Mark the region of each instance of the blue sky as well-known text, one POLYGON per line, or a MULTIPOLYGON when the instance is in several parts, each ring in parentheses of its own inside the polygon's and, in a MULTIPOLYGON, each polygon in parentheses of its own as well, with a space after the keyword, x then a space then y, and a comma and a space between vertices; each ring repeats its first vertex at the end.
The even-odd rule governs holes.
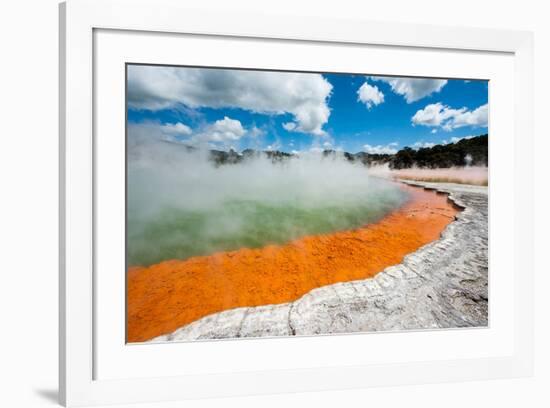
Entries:
POLYGON ((365 76, 367 75, 297 73, 176 67, 129 65, 128 70, 128 126, 147 126, 153 136, 192 145, 200 145, 212 148, 241 150, 249 148, 300 152, 330 148, 352 152, 391 153, 406 146, 415 148, 442 143, 452 143, 462 138, 487 133, 488 111, 488 82, 473 80, 365 76))

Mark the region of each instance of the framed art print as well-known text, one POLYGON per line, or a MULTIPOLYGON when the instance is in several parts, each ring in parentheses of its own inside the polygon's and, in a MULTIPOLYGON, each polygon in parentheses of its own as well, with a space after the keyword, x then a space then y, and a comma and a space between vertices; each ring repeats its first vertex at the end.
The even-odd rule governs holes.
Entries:
POLYGON ((177 2, 73 1, 61 5, 60 103, 61 152, 60 390, 64 405, 154 401, 519 376, 529 375, 532 369, 532 211, 531 157, 532 153, 532 39, 530 33, 276 16, 232 16, 187 9, 177 2))

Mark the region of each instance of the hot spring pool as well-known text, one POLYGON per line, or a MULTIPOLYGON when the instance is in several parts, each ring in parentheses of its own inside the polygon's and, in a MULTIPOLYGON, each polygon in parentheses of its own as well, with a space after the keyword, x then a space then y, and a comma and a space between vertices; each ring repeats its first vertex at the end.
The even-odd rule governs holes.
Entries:
POLYGON ((130 162, 128 171, 127 256, 128 265, 149 265, 172 259, 180 259, 246 248, 257 248, 272 244, 281 244, 307 235, 320 234, 356 228, 376 221, 403 204, 408 194, 395 183, 368 175, 367 167, 339 160, 317 158, 293 159, 286 163, 275 163, 259 159, 252 162, 216 167, 210 163, 188 155, 185 160, 167 165, 140 160, 130 162))

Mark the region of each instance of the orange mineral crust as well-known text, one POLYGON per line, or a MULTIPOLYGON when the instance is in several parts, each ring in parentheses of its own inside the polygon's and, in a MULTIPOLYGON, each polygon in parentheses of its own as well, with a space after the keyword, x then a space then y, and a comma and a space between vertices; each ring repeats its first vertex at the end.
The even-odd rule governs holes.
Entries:
POLYGON ((293 301, 315 288, 330 284, 367 278, 373 276, 387 267, 401 262, 404 256, 439 237, 442 231, 454 218, 458 210, 445 195, 415 187, 403 186, 410 194, 410 199, 401 207, 377 222, 354 230, 336 232, 322 235, 306 236, 283 245, 271 245, 257 249, 244 248, 236 251, 216 253, 208 256, 193 257, 185 260, 170 260, 146 267, 135 266, 129 268, 127 278, 128 289, 127 294, 128 319, 127 342, 142 342, 173 331, 206 315, 239 307, 284 303, 293 301))

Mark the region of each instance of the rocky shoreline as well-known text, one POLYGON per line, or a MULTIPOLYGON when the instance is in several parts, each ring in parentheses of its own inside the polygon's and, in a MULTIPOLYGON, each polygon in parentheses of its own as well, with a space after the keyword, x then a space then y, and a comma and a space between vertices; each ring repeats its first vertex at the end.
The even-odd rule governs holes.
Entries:
POLYGON ((243 337, 261 337, 341 333, 469 327, 486 327, 488 323, 488 187, 441 183, 434 183, 403 181, 405 183, 449 194, 449 199, 464 210, 457 214, 456 220, 448 225, 439 239, 406 256, 401 264, 389 267, 372 278, 329 285, 315 289, 293 302, 283 304, 236 308, 204 317, 169 334, 153 338, 150 342, 204 340, 243 337))

